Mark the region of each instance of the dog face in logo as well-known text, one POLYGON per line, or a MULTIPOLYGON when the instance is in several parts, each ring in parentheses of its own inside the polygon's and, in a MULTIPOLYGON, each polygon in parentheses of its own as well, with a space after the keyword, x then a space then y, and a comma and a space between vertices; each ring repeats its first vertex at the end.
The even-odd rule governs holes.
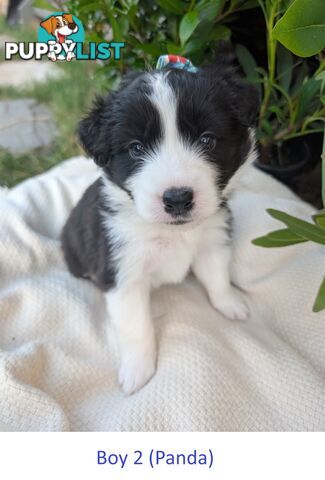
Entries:
POLYGON ((71 14, 64 14, 56 16, 52 16, 45 20, 39 24, 50 34, 54 36, 57 42, 61 44, 65 42, 66 37, 78 31, 78 27, 75 23, 71 14))
MULTIPOLYGON (((55 37, 55 41, 53 40, 48 41, 48 45, 60 44, 58 45, 64 46, 64 45, 68 46, 72 44, 72 40, 67 39, 67 37, 77 32, 78 31, 78 27, 74 21, 72 14, 63 14, 61 15, 54 15, 45 20, 40 23, 40 26, 44 28, 47 32, 49 34, 55 37)), ((54 61, 58 60, 56 59, 69 61, 76 56, 71 50, 67 52, 66 56, 61 53, 57 57, 55 51, 51 51, 48 55, 49 59, 54 61)))

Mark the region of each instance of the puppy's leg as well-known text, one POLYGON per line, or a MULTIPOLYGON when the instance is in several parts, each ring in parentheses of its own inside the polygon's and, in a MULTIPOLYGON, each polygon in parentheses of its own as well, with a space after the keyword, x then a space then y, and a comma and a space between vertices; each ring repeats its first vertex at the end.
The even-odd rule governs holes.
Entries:
POLYGON ((218 245, 216 244, 207 246, 200 250, 193 263, 192 269, 197 278, 203 285, 207 291, 211 304, 218 310, 228 318, 236 320, 244 320, 248 318, 249 314, 248 308, 236 289, 231 284, 229 271, 229 267, 231 256, 231 250, 229 245, 218 245))
POLYGON ((131 394, 145 385, 155 372, 156 364, 156 345, 153 325, 150 313, 150 292, 148 287, 144 284, 139 282, 131 284, 126 287, 120 287, 109 291, 106 295, 107 306, 111 319, 116 331, 120 354, 119 381, 123 390, 127 394, 131 394))

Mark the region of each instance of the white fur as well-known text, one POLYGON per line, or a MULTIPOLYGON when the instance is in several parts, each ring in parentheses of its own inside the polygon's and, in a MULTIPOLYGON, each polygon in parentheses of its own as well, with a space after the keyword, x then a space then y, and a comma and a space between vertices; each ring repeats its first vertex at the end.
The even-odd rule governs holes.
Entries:
POLYGON ((163 140, 151 154, 151 158, 139 172, 128 182, 134 201, 122 190, 103 176, 103 193, 111 207, 115 207, 119 214, 107 217, 106 226, 111 243, 121 245, 115 254, 114 260, 118 266, 118 271, 115 288, 106 294, 107 307, 118 338, 120 353, 119 381, 125 393, 131 394, 146 384, 155 372, 157 351, 150 311, 150 290, 166 283, 180 283, 191 269, 206 289, 213 306, 228 317, 234 319, 245 319, 248 315, 248 308, 230 283, 229 272, 230 251, 225 226, 227 220, 225 211, 217 208, 221 199, 215 185, 215 173, 204 159, 199 157, 197 152, 184 144, 178 134, 176 123, 176 101, 164 75, 154 76, 152 101, 158 109, 163 127, 163 140), (165 189, 177 187, 193 187, 195 207, 191 222, 182 226, 168 225, 169 216, 163 211, 162 194, 165 189))

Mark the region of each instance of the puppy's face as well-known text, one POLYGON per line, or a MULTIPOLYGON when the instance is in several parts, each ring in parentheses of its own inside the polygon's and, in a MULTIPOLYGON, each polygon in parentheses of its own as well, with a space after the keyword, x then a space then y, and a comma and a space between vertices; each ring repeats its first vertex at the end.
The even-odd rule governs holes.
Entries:
POLYGON ((109 180, 115 184, 125 196, 125 201, 132 202, 138 214, 149 222, 179 225, 186 223, 201 221, 215 213, 222 201, 222 192, 229 179, 246 159, 251 147, 249 128, 254 123, 257 109, 257 99, 255 89, 232 77, 232 73, 224 74, 216 69, 209 69, 194 73, 172 69, 163 71, 133 75, 125 80, 118 91, 98 100, 91 114, 81 122, 79 132, 81 140, 87 152, 102 167, 109 180))

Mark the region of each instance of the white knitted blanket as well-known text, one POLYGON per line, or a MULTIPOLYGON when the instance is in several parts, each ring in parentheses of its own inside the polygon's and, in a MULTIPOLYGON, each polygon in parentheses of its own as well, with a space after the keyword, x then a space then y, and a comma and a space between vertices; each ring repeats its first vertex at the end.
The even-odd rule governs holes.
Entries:
POLYGON ((154 293, 152 306, 159 346, 159 359, 157 374, 142 390, 127 398, 117 387, 115 345, 106 340, 104 299, 100 291, 88 281, 76 279, 69 274, 63 261, 59 240, 60 231, 70 210, 87 186, 97 177, 98 173, 92 162, 78 157, 44 174, 0 193, 0 429, 20 431, 72 430, 83 431, 158 431, 325 430, 325 313, 312 314, 312 304, 325 269, 325 250, 319 245, 307 243, 288 248, 267 250, 253 246, 250 239, 282 226, 264 212, 267 207, 279 208, 296 215, 309 217, 313 209, 302 202, 276 181, 249 167, 231 204, 235 219, 234 234, 235 248, 233 269, 235 282, 245 290, 251 311, 251 319, 246 322, 232 322, 224 318, 210 306, 205 294, 194 278, 190 278, 180 286, 165 286, 154 293))

